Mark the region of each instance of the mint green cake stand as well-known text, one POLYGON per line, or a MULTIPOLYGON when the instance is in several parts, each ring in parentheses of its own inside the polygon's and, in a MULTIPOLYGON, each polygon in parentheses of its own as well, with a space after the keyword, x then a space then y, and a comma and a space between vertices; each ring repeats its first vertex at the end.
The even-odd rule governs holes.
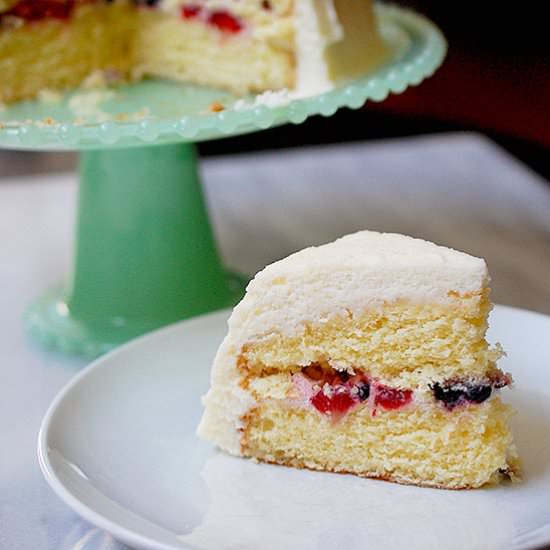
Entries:
POLYGON ((31 150, 79 150, 80 154, 80 187, 73 270, 66 283, 44 295, 28 308, 25 320, 27 332, 42 345, 68 353, 94 357, 127 340, 155 328, 205 312, 233 305, 243 293, 244 279, 226 272, 219 258, 202 195, 194 143, 259 130, 286 123, 300 124, 312 115, 332 116, 340 107, 360 108, 366 100, 382 101, 391 93, 400 93, 431 75, 441 65, 447 46, 439 30, 426 19, 410 11, 381 5, 378 9, 382 33, 392 52, 390 60, 378 70, 322 95, 274 105, 254 101, 254 96, 238 97, 216 90, 153 80, 121 87, 113 91, 79 91, 55 101, 24 102, 0 110, 0 147, 31 150), (212 113, 211 104, 220 103, 226 109, 212 113))

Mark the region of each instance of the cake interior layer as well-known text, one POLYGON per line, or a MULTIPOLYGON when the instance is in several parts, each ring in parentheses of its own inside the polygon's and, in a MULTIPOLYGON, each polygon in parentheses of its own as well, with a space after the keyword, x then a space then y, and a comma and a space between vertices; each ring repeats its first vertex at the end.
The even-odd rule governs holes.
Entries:
POLYGON ((245 417, 241 448, 243 455, 272 463, 303 468, 350 473, 410 484, 457 489, 479 487, 487 483, 498 482, 501 473, 513 478, 517 472, 517 463, 507 422, 511 411, 498 397, 480 405, 451 412, 435 407, 419 407, 398 411, 380 411, 374 416, 366 409, 357 409, 336 425, 314 411, 276 401, 266 401, 251 410, 245 417))
POLYGON ((291 52, 293 37, 286 24, 286 32, 279 33, 277 41, 271 40, 270 29, 284 23, 284 19, 276 22, 264 21, 263 33, 224 31, 224 25, 231 25, 220 18, 217 27, 196 17, 185 19, 160 11, 135 8, 125 3, 106 4, 99 3, 76 7, 69 21, 50 18, 9 29, 0 29, 0 100, 7 103, 34 97, 43 89, 62 90, 78 86, 94 71, 106 70, 120 79, 156 76, 228 88, 240 93, 249 90, 279 89, 294 86, 294 58, 291 52))
POLYGON ((257 376, 274 371, 293 371, 298 366, 305 366, 315 363, 327 363, 337 369, 361 368, 375 379, 404 387, 414 387, 434 381, 458 379, 481 378, 491 371, 500 354, 498 349, 490 349, 485 339, 488 312, 491 307, 486 292, 463 298, 457 297, 447 304, 429 303, 417 303, 401 300, 364 310, 360 315, 351 313, 330 317, 323 322, 305 322, 303 330, 298 334, 289 335, 275 331, 248 341, 240 347, 239 365, 242 371, 257 376))
POLYGON ((151 12, 139 10, 139 31, 136 35, 134 45, 135 65, 134 76, 156 76, 231 89, 240 94, 248 90, 259 91, 267 89, 291 88, 294 84, 294 59, 292 53, 292 34, 281 36, 278 44, 267 39, 247 34, 232 36, 227 36, 213 29, 199 20, 184 21, 161 12, 151 12))
POLYGON ((137 3, 125 0, 110 2, 87 0, 75 3, 52 0, 34 4, 29 0, 22 0, 0 15, 0 101, 8 103, 34 97, 42 90, 62 90, 78 86, 90 73, 102 68, 122 79, 156 76, 225 88, 239 94, 248 91, 259 92, 270 89, 296 88, 299 74, 305 79, 303 92, 317 93, 325 90, 335 81, 353 78, 379 65, 389 54, 377 31, 370 0, 335 0, 335 4, 304 0, 299 5, 312 5, 310 32, 306 32, 292 0, 213 2, 183 2, 137 3))
POLYGON ((43 89, 62 90, 77 86, 87 77, 95 71, 102 69, 108 69, 114 74, 122 78, 128 75, 133 64, 133 53, 132 48, 126 37, 134 31, 136 19, 132 16, 133 10, 125 4, 108 5, 83 5, 75 11, 69 23, 63 20, 50 19, 6 30, 0 29, 0 102, 8 103, 19 100, 33 98, 43 89))

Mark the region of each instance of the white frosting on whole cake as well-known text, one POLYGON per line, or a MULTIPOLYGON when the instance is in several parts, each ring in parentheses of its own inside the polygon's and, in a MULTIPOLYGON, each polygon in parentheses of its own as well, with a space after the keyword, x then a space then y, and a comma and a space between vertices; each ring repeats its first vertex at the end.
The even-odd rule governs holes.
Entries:
POLYGON ((244 427, 242 418, 255 404, 254 398, 239 385, 242 376, 237 367, 237 360, 238 352, 229 333, 222 343, 215 357, 211 378, 211 388, 203 400, 205 411, 197 431, 198 435, 205 439, 215 442, 220 448, 229 453, 237 456, 241 455, 241 431, 244 427))
POLYGON ((269 266, 258 273, 248 286, 246 296, 235 309, 229 323, 230 331, 238 336, 237 346, 276 332, 292 335, 301 330, 305 321, 321 322, 331 316, 352 312, 360 314, 365 309, 400 299, 422 302, 448 303, 452 299, 448 293, 468 294, 478 292, 489 284, 486 261, 455 250, 403 235, 362 231, 342 238, 323 246, 307 248, 269 266))
POLYGON ((301 0, 295 4, 296 52, 297 65, 296 84, 297 93, 304 96, 311 95, 329 90, 333 85, 332 81, 329 76, 324 54, 327 46, 343 37, 343 30, 340 24, 334 7, 333 0, 301 0))

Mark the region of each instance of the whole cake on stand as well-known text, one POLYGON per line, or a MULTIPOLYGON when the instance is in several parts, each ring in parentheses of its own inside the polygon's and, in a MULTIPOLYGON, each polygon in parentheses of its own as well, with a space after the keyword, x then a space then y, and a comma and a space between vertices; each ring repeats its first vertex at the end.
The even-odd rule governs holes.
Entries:
POLYGON ((26 327, 33 339, 64 352, 95 356, 135 336, 177 320, 234 304, 243 294, 243 279, 226 273, 218 255, 203 200, 193 143, 267 128, 289 122, 297 124, 316 114, 331 116, 341 107, 360 108, 366 100, 380 101, 430 76, 443 61, 446 49, 444 37, 427 19, 407 10, 380 5, 374 8, 367 1, 270 1, 134 2, 0 0, 0 74, 10 76, 0 79, 0 146, 20 150, 80 150, 80 188, 73 271, 64 283, 33 303, 26 314, 26 327), (225 86, 221 88, 176 82, 182 79, 225 86), (169 76, 171 80, 149 79, 132 82, 147 75, 169 76), (227 70, 224 60, 239 59, 238 67, 227 70), (84 88, 58 93, 81 83, 84 88), (101 86, 112 81, 117 87, 106 89, 101 86), (180 64, 189 55, 188 70, 180 64))
POLYGON ((99 71, 109 81, 136 79, 153 76, 226 88, 239 93, 287 88, 310 94, 325 91, 335 82, 359 76, 381 65, 388 52, 379 34, 371 0, 177 0, 4 0, 0 7, 0 100, 10 102, 34 97, 43 89, 64 89, 80 85, 99 71))

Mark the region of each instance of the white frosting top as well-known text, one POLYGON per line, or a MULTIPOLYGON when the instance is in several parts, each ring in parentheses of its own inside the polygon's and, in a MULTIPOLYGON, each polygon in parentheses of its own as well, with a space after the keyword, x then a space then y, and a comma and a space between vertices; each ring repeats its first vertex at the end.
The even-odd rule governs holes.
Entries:
POLYGON ((229 322, 230 332, 238 338, 237 345, 260 338, 274 331, 290 334, 300 331, 304 321, 321 321, 336 314, 345 314, 346 310, 361 314, 364 309, 399 299, 405 299, 417 302, 434 302, 444 303, 451 300, 450 292, 462 294, 477 292, 488 285, 489 278, 485 261, 455 250, 403 235, 362 231, 342 238, 323 246, 307 248, 266 267, 248 284, 246 296, 235 309, 229 322))

